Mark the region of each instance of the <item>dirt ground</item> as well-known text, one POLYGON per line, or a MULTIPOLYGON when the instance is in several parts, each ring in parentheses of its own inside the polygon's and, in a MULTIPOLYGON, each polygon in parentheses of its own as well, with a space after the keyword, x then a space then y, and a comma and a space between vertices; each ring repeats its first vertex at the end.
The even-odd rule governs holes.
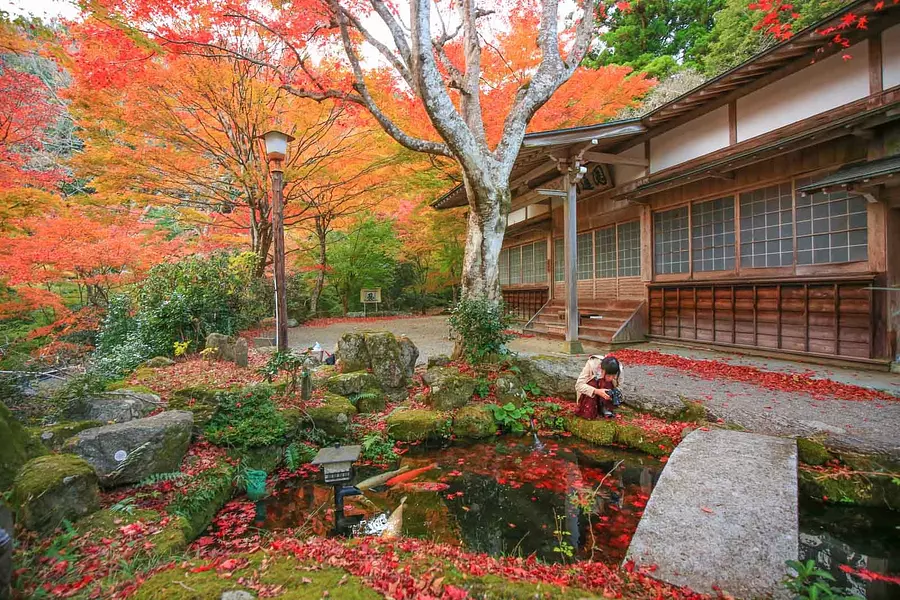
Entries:
MULTIPOLYGON (((826 435, 839 447, 888 455, 900 461, 900 401, 850 401, 834 399, 818 399, 806 394, 775 391, 751 384, 727 380, 710 380, 663 366, 625 365, 629 380, 649 394, 676 394, 702 402, 716 416, 758 433, 782 436, 826 435)), ((296 327, 289 331, 291 346, 300 348, 312 346, 317 341, 330 351, 334 350, 341 335, 347 331, 384 330, 409 336, 420 349, 419 363, 424 364, 431 355, 451 353, 453 347, 446 316, 398 319, 364 323, 342 322, 322 327, 296 327)), ((813 372, 815 377, 885 391, 900 397, 900 375, 883 372, 843 368, 713 351, 690 349, 667 345, 646 343, 633 347, 638 350, 656 350, 695 359, 711 359, 773 371, 804 373, 813 372)), ((521 354, 552 354, 558 349, 558 343, 535 337, 523 337, 510 342, 510 349, 521 354)))

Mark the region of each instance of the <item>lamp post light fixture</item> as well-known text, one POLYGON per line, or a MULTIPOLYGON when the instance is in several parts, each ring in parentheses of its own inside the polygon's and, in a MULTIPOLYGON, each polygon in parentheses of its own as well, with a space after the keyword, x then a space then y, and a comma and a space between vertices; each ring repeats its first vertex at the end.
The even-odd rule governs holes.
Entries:
POLYGON ((334 530, 335 534, 345 534, 361 521, 362 516, 344 517, 344 499, 349 496, 362 495, 361 490, 354 486, 344 485, 353 479, 353 463, 358 460, 362 447, 358 445, 344 446, 336 444, 332 447, 323 447, 310 464, 322 466, 325 484, 331 484, 334 488, 335 499, 334 530))
POLYGON ((283 184, 283 166, 286 158, 289 143, 295 139, 291 136, 276 130, 271 130, 260 136, 264 145, 272 181, 272 217, 274 244, 274 266, 276 341, 277 350, 281 352, 286 351, 288 347, 285 266, 284 221, 283 184))

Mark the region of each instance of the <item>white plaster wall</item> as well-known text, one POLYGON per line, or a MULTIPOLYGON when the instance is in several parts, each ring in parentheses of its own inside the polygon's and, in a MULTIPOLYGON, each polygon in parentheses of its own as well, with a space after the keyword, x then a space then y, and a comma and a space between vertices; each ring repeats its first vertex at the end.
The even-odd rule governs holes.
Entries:
POLYGON ((900 25, 896 25, 882 32, 883 89, 886 89, 900 85, 900 25))
POLYGON ((550 209, 549 205, 545 204, 534 204, 526 207, 526 218, 531 218, 548 213, 550 209))
POLYGON ((508 226, 525 220, 527 213, 527 207, 510 212, 508 216, 508 226))
POLYGON ((728 107, 724 106, 650 140, 650 173, 656 172, 728 146, 729 142, 728 107))
POLYGON ((737 100, 737 138, 740 142, 868 96, 869 92, 868 61, 868 43, 864 41, 815 64, 737 100), (845 54, 852 57, 848 60, 842 58, 845 54))
MULTIPOLYGON (((611 165, 613 184, 616 186, 636 180, 646 175, 646 167, 627 165, 611 165)), ((644 158, 644 144, 642 143, 631 147, 619 153, 619 156, 631 158, 644 158)))

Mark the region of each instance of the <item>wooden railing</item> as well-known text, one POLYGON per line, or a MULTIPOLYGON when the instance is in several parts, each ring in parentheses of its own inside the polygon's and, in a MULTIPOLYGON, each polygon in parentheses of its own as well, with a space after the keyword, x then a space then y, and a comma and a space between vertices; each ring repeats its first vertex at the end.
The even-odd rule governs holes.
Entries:
POLYGON ((525 322, 529 321, 546 303, 549 298, 549 289, 545 286, 540 287, 518 288, 508 288, 502 290, 503 297, 506 304, 507 311, 520 321, 525 322))

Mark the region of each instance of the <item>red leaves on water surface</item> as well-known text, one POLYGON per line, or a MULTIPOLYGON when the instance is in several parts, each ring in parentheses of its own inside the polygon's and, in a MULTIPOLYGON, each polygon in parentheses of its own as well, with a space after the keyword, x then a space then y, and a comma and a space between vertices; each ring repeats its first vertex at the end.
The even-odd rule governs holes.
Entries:
POLYGON ((752 366, 732 364, 724 361, 686 358, 682 356, 654 351, 646 351, 625 349, 616 351, 614 355, 625 365, 638 365, 661 366, 672 368, 685 374, 708 380, 718 380, 727 379, 746 383, 777 391, 809 394, 818 399, 836 398, 841 400, 858 401, 880 400, 885 401, 898 401, 900 398, 886 392, 816 377, 813 371, 799 373, 767 371, 752 366))
POLYGON ((860 568, 856 569, 848 565, 840 565, 839 569, 844 572, 858 577, 866 581, 880 581, 900 585, 900 575, 888 575, 875 572, 865 568, 860 568))

